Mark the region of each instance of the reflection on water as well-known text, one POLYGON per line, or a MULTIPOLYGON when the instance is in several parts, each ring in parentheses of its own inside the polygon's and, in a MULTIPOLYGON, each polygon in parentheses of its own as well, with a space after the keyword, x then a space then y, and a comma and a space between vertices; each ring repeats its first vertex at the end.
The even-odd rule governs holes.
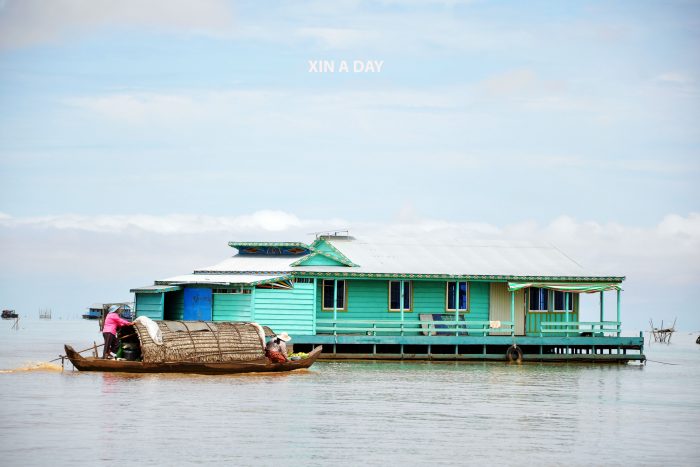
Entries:
MULTIPOLYGON (((694 344, 695 336, 680 337, 670 346, 653 346, 647 350, 650 359, 672 362, 678 365, 613 365, 392 362, 320 362, 308 370, 280 374, 202 375, 138 375, 63 371, 15 371, 1 374, 0 455, 3 465, 126 463, 149 465, 215 463, 234 465, 382 465, 396 463, 411 465, 469 464, 618 465, 697 465, 700 443, 696 428, 700 413, 700 346, 694 344)), ((15 334, 0 330, 0 369, 28 367, 25 362, 54 359, 65 342, 90 345, 95 329, 80 322, 52 326, 42 323, 15 334)))

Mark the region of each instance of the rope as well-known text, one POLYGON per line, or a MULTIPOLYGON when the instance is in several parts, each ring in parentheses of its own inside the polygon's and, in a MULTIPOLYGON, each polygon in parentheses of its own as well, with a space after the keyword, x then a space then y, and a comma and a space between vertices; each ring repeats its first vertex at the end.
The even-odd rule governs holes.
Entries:
POLYGON ((644 361, 658 363, 668 365, 679 365, 681 364, 674 363, 664 362, 653 360, 647 359, 644 361))

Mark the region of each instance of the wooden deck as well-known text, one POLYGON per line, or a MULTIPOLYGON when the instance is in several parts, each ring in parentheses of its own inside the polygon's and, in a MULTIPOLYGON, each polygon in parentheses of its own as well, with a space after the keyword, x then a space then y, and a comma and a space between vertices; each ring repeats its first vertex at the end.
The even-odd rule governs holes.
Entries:
POLYGON ((314 335, 294 336, 294 350, 308 351, 319 345, 325 346, 321 360, 380 360, 509 361, 508 354, 510 348, 517 347, 522 356, 517 361, 560 362, 623 363, 634 361, 645 362, 643 334, 632 337, 619 336, 619 323, 612 323, 574 328, 570 326, 554 329, 545 329, 540 335, 516 336, 507 329, 488 329, 480 323, 466 335, 464 327, 457 326, 451 329, 437 329, 435 334, 432 328, 409 328, 404 326, 386 328, 375 322, 370 328, 356 324, 345 323, 335 326, 333 331, 314 335))

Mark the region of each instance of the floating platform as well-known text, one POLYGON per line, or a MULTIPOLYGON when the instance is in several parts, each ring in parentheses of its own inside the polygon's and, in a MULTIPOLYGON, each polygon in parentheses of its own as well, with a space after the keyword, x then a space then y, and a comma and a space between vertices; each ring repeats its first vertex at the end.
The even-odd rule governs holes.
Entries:
POLYGON ((644 341, 643 334, 638 337, 587 336, 387 336, 349 335, 322 335, 294 336, 294 350, 308 352, 321 345, 325 348, 320 360, 423 360, 446 361, 507 361, 511 360, 545 362, 626 363, 632 361, 644 362, 646 358, 643 352, 644 341), (511 350, 514 346, 520 351, 511 350))

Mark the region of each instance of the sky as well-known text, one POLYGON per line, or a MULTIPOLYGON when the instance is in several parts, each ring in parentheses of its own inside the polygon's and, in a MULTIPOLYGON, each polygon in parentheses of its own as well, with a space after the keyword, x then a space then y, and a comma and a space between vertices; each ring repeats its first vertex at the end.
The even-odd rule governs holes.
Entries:
POLYGON ((235 2, 219 0, 84 0, 0 0, 0 305, 32 318, 44 307, 65 318, 79 316, 91 303, 129 299, 129 289, 213 263, 233 254, 228 240, 312 240, 311 232, 348 227, 354 235, 407 235, 431 238, 493 238, 536 239, 553 244, 585 266, 626 276, 623 304, 624 329, 647 329, 649 319, 671 321, 677 317, 680 329, 700 330, 700 189, 700 3, 695 1, 355 1, 235 2))

